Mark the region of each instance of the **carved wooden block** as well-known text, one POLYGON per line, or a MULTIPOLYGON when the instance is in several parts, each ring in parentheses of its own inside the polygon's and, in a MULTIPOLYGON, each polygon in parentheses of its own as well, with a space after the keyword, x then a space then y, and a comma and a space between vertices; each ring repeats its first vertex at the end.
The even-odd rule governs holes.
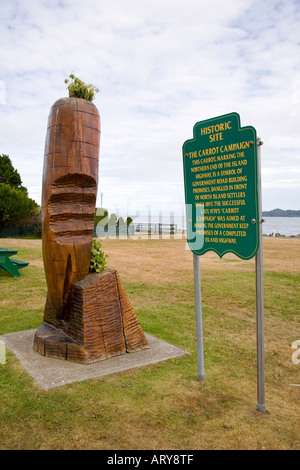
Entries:
POLYGON ((34 349, 45 356, 65 359, 80 362, 91 362, 149 347, 147 341, 135 316, 131 305, 117 273, 111 270, 106 270, 102 274, 89 273, 98 178, 98 168, 100 133, 100 120, 98 110, 91 102, 76 98, 65 98, 59 100, 52 106, 49 117, 45 148, 42 201, 42 234, 43 256, 48 291, 43 323, 36 333, 34 343, 34 349))
POLYGON ((107 268, 101 273, 90 273, 83 279, 72 285, 71 294, 70 318, 68 322, 61 320, 56 323, 56 327, 45 322, 38 328, 35 336, 34 349, 45 356, 59 358, 77 362, 89 363, 115 356, 148 348, 148 343, 136 317, 129 299, 125 291, 117 272, 107 268))

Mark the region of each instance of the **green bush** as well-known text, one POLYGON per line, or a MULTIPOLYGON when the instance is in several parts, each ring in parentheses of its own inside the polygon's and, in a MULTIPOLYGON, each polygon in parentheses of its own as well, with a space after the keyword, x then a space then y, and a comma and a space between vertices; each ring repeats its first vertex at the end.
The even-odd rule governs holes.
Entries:
POLYGON ((28 197, 28 194, 26 188, 24 188, 17 190, 10 186, 4 183, 0 183, 0 227, 15 226, 19 226, 23 225, 26 221, 26 219, 38 213, 38 206, 36 202, 28 197))
POLYGON ((95 94, 99 92, 100 90, 92 85, 90 84, 86 84, 81 80, 77 77, 74 76, 74 74, 70 74, 69 78, 72 80, 67 79, 66 78, 64 83, 69 84, 67 88, 69 92, 69 97, 73 97, 80 98, 90 101, 91 101, 95 98, 95 94))
POLYGON ((2 154, 0 157, 0 227, 16 227, 24 225, 29 218, 36 216, 39 212, 38 204, 28 196, 28 192, 26 187, 22 186, 22 181, 19 173, 13 166, 11 160, 8 155, 2 154))
POLYGON ((106 260, 107 257, 101 249, 101 242, 94 239, 92 245, 92 252, 90 266, 90 272, 95 272, 99 273, 102 272, 107 265, 106 260))
POLYGON ((22 188, 22 183, 20 175, 17 170, 13 167, 11 160, 8 155, 3 154, 1 155, 0 156, 0 183, 4 183, 8 185, 17 190, 22 188))

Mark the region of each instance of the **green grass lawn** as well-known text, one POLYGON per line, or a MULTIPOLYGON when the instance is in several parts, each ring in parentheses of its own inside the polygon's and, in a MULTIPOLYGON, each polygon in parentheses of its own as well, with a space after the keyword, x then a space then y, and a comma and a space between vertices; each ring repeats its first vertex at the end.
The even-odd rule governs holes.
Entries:
MULTIPOLYGON (((6 350, 6 364, 0 364, 0 449, 191 449, 299 449, 300 439, 299 417, 300 413, 300 388, 290 385, 300 383, 299 372, 300 366, 292 363, 292 342, 300 338, 299 323, 299 273, 265 271, 264 279, 265 317, 265 364, 267 413, 256 412, 256 336, 255 313, 255 272, 223 269, 215 270, 205 269, 202 276, 205 382, 197 382, 196 336, 192 264, 190 271, 180 283, 176 277, 167 284, 138 282, 123 282, 144 331, 190 352, 187 356, 104 377, 71 384, 47 391, 42 390, 26 372, 12 353, 6 350)), ((37 328, 42 321, 47 288, 43 268, 30 265, 21 270, 22 277, 16 279, 0 272, 0 334, 37 328)), ((41 258, 41 250, 36 248, 19 248, 17 259, 29 261, 41 258)))

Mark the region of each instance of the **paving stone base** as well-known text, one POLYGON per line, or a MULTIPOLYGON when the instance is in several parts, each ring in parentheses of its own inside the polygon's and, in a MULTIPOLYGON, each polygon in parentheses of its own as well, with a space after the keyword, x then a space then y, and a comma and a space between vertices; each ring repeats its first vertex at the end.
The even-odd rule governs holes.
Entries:
POLYGON ((7 349, 13 352, 22 365, 38 384, 45 390, 65 385, 69 383, 82 381, 88 379, 95 378, 130 369, 144 366, 177 357, 184 356, 187 352, 168 343, 146 334, 149 345, 149 349, 126 354, 90 364, 80 364, 58 359, 49 358, 41 355, 33 350, 33 343, 36 330, 28 330, 15 333, 10 333, 0 336, 0 339, 4 341, 7 349))

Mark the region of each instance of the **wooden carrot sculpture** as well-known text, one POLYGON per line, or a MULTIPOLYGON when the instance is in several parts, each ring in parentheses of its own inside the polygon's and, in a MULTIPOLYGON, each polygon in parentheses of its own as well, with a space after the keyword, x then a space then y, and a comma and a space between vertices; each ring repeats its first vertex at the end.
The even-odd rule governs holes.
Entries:
POLYGON ((49 115, 44 158, 42 204, 42 239, 44 264, 48 291, 43 322, 36 332, 34 340, 34 350, 45 356, 85 363, 95 362, 113 356, 148 348, 148 342, 139 324, 118 274, 115 270, 106 268, 102 273, 89 273, 93 236, 98 177, 98 167, 100 132, 100 118, 96 106, 86 99, 70 97, 58 100, 53 105, 49 115))
POLYGON ((48 291, 45 321, 49 320, 53 324, 60 324, 55 320, 67 320, 69 313, 69 305, 70 289, 72 284, 86 276, 89 272, 89 268, 93 235, 98 176, 98 167, 100 132, 100 120, 98 110, 94 104, 83 99, 73 98, 59 99, 52 107, 49 115, 45 149, 43 177, 42 210, 42 225, 43 255, 48 291))

